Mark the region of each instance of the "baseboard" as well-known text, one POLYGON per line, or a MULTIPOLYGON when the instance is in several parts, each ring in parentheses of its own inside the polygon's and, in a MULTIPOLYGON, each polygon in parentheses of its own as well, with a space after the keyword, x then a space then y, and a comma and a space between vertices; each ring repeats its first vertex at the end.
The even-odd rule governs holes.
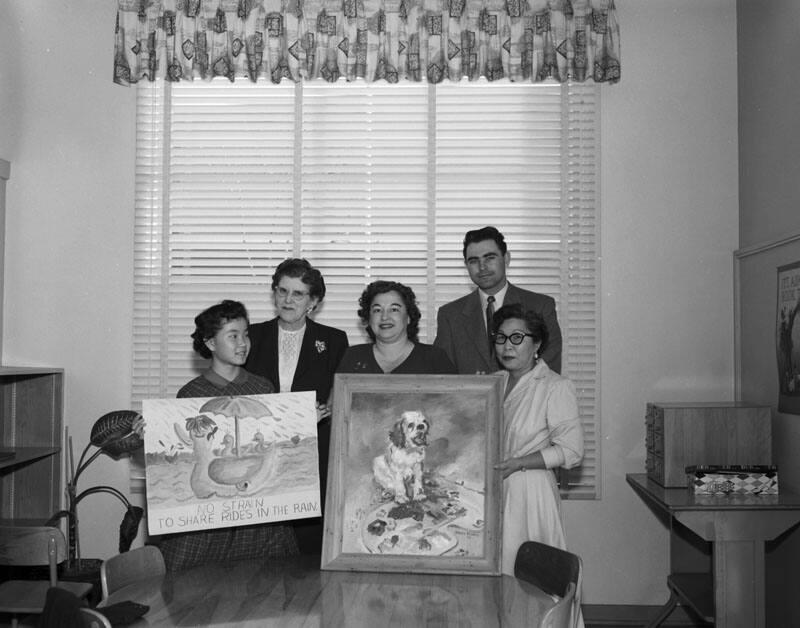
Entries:
MULTIPOLYGON (((642 627, 657 616, 662 607, 645 605, 601 605, 583 604, 582 609, 585 623, 587 628, 603 627, 610 628, 633 626, 642 627)), ((679 605, 675 609, 661 625, 665 627, 707 627, 708 625, 690 615, 685 608, 679 605)))

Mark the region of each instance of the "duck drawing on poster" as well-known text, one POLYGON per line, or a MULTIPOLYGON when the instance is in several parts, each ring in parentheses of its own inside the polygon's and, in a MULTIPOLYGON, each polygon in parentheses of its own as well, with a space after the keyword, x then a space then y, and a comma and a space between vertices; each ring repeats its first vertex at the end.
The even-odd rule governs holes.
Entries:
POLYGON ((319 481, 315 396, 312 392, 202 398, 152 399, 143 401, 143 415, 145 422, 145 462, 149 534, 160 534, 316 517, 321 515, 319 481))

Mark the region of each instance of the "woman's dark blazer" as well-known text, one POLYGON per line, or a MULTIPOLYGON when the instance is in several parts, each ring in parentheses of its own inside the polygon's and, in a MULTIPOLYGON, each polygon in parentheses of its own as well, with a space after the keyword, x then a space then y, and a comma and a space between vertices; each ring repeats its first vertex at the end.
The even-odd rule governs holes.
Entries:
MULTIPOLYGON (((335 372, 348 344, 347 335, 341 330, 317 323, 307 318, 305 331, 291 388, 291 392, 316 391, 316 401, 326 403, 330 395, 335 372)), ((251 348, 246 365, 247 370, 268 379, 280 390, 278 366, 278 318, 249 326, 251 348)), ((293 524, 301 552, 305 554, 320 554, 323 528, 321 519, 300 519, 293 524)), ((321 507, 324 508, 325 500, 331 427, 331 418, 326 418, 318 424, 318 444, 321 497, 321 507)))
MULTIPOLYGON (((334 376, 340 360, 348 346, 347 335, 341 330, 317 323, 307 318, 305 332, 291 389, 291 392, 316 391, 317 401, 326 403, 330 394, 334 376)), ((269 321, 250 325, 249 330, 251 348, 246 365, 248 371, 266 378, 275 385, 276 390, 280 390, 281 386, 278 369, 278 317, 269 321)))

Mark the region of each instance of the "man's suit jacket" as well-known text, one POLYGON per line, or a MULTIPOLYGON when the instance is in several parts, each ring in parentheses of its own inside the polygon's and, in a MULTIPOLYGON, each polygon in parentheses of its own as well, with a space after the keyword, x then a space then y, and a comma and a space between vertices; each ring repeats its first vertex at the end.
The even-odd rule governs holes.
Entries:
MULTIPOLYGON (((335 371, 348 345, 347 335, 341 330, 317 323, 310 319, 306 319, 306 328, 301 347, 296 370, 291 387, 291 392, 308 391, 316 391, 317 401, 327 402, 329 397, 335 371)), ((247 370, 268 379, 280 390, 278 363, 278 317, 269 321, 250 325, 249 330, 251 349, 246 365, 247 370)))
MULTIPOLYGON (((437 316, 437 334, 434 345, 443 349, 453 362, 460 374, 490 373, 497 370, 501 367, 490 355, 485 322, 485 313, 482 307, 479 293, 477 289, 467 295, 440 307, 437 316)), ((548 344, 541 356, 552 370, 560 374, 561 365, 562 337, 556 314, 555 302, 552 297, 519 288, 509 283, 503 305, 521 303, 526 310, 532 310, 542 315, 548 331, 548 344)))

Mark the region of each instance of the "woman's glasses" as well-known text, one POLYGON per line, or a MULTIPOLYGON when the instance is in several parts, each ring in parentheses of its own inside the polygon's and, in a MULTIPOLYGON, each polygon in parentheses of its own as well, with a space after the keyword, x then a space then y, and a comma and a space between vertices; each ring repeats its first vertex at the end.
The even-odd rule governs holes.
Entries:
POLYGON ((508 339, 514 345, 520 345, 523 341, 525 337, 533 337, 533 335, 529 333, 515 332, 507 336, 500 332, 493 334, 492 339, 494 344, 499 345, 504 345, 508 339))
POLYGON ((308 296, 310 292, 304 291, 294 290, 290 291, 285 288, 281 287, 275 288, 275 292, 281 299, 287 300, 290 296, 293 301, 298 301, 308 296))

